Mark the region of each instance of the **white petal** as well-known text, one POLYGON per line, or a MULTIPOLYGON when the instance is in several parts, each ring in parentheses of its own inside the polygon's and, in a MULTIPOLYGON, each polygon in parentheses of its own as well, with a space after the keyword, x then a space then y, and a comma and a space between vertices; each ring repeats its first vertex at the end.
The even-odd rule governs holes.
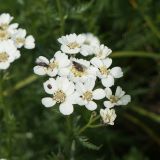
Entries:
POLYGON ((123 76, 123 73, 121 68, 119 67, 115 67, 110 70, 112 71, 110 71, 114 78, 119 78, 123 76))
POLYGON ((42 62, 46 64, 49 64, 49 60, 45 57, 43 56, 39 56, 36 60, 36 62, 37 64, 42 62))
POLYGON ((112 59, 111 58, 107 58, 103 60, 102 61, 107 68, 109 68, 110 67, 112 63, 112 59))
POLYGON ((84 100, 82 98, 78 97, 76 101, 78 105, 80 105, 81 106, 86 104, 84 100))
POLYGON ((103 66, 103 64, 101 60, 96 57, 95 57, 91 59, 91 64, 92 64, 97 67, 99 68, 99 67, 103 66))
POLYGON ((110 98, 110 97, 112 94, 112 90, 110 88, 106 88, 105 90, 106 94, 106 96, 109 100, 110 98))
POLYGON ((47 70, 47 74, 51 77, 55 77, 57 75, 58 71, 55 67, 55 69, 52 69, 48 68, 47 70))
POLYGON ((56 82, 53 78, 50 78, 50 79, 43 83, 44 88, 45 92, 49 94, 53 94, 57 89, 56 82))
POLYGON ((61 48, 61 50, 65 53, 71 54, 75 54, 79 52, 80 50, 80 48, 71 49, 67 46, 66 45, 62 45, 61 48))
POLYGON ((69 96, 69 95, 73 94, 74 90, 75 90, 75 86, 73 82, 69 82, 71 83, 67 86, 69 87, 65 89, 65 93, 69 96))
POLYGON ((56 102, 51 98, 49 97, 44 97, 46 98, 42 98, 42 104, 46 107, 50 107, 54 106, 56 102))
POLYGON ((92 91, 95 85, 95 79, 91 78, 88 78, 84 84, 86 90, 91 91, 92 91))
POLYGON ((63 87, 64 91, 66 87, 67 89, 69 85, 69 80, 65 77, 57 77, 56 82, 56 84, 57 88, 62 90, 63 87))
POLYGON ((75 87, 73 82, 69 81, 69 79, 65 77, 58 77, 56 80, 56 84, 58 88, 64 91, 64 93, 68 94, 66 95, 71 95, 74 91, 75 87))
POLYGON ((34 73, 38 75, 45 75, 46 73, 45 68, 40 66, 35 66, 33 69, 34 73))
POLYGON ((115 96, 121 98, 125 93, 122 89, 122 88, 118 86, 115 93, 115 96))
POLYGON ((89 72, 87 73, 95 78, 93 79, 96 79, 97 71, 99 71, 97 67, 90 66, 87 71, 89 72))
POLYGON ((73 113, 73 105, 70 103, 67 102, 60 104, 59 109, 62 114, 67 115, 71 115, 69 114, 73 113))
POLYGON ((93 91, 93 99, 98 100, 103 99, 105 96, 105 91, 102 89, 97 89, 93 91))
POLYGON ((9 62, 0 62, 0 70, 3 69, 4 70, 8 68, 9 68, 10 64, 9 62))
POLYGON ((89 103, 85 105, 87 109, 92 111, 96 109, 97 108, 97 104, 95 102, 91 101, 89 102, 87 102, 89 103))
POLYGON ((80 53, 84 56, 92 55, 93 53, 93 47, 89 45, 82 45, 80 53))
POLYGON ((79 98, 80 98, 78 93, 76 92, 75 91, 72 95, 68 96, 67 95, 66 101, 72 104, 77 104, 79 98))
POLYGON ((84 93, 86 90, 84 85, 82 84, 84 83, 78 82, 76 84, 76 90, 80 95, 84 93))
MULTIPOLYGON (((131 96, 129 95, 124 95, 120 100, 120 105, 127 105, 131 100, 131 96)), ((118 101, 118 103, 119 103, 119 102, 118 101)))
POLYGON ((101 79, 101 81, 103 85, 103 86, 108 87, 110 87, 114 85, 114 78, 112 76, 108 75, 107 78, 105 78, 101 79))
POLYGON ((59 69, 58 75, 61 76, 67 76, 68 75, 70 71, 69 68, 63 68, 59 69))
POLYGON ((70 60, 69 60, 67 55, 66 54, 61 52, 62 51, 57 51, 59 52, 56 52, 54 56, 55 56, 56 62, 58 62, 58 64, 60 68, 63 67, 69 66, 70 62, 70 60))
POLYGON ((34 36, 29 35, 31 36, 27 36, 26 40, 25 38, 25 43, 24 47, 27 49, 31 49, 35 48, 35 41, 33 37, 34 36))
POLYGON ((115 104, 114 104, 109 101, 105 101, 104 104, 104 105, 106 108, 110 108, 114 107, 115 104))

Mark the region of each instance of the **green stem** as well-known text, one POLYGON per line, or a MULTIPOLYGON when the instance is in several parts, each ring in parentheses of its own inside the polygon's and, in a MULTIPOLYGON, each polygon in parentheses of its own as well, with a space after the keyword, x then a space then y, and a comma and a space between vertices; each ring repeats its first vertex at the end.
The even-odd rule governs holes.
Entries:
POLYGON ((12 117, 11 115, 9 106, 5 105, 3 94, 3 74, 2 77, 1 75, 2 79, 0 79, 0 103, 4 114, 3 119, 6 130, 6 133, 5 134, 7 138, 6 139, 7 156, 8 159, 11 159, 12 157, 12 137, 13 135, 12 128, 14 128, 14 125, 12 121, 12 117))
POLYGON ((160 116, 157 114, 146 110, 139 106, 137 107, 133 106, 135 107, 130 107, 129 109, 133 110, 135 112, 144 116, 153 120, 158 123, 160 123, 160 116))
POLYGON ((91 127, 94 122, 100 118, 100 116, 93 117, 92 113, 88 122, 85 126, 80 129, 78 133, 80 134, 86 130, 88 128, 93 128, 91 127))
POLYGON ((119 51, 115 52, 112 52, 114 53, 110 56, 113 58, 121 58, 128 57, 126 58, 130 57, 134 57, 147 58, 160 59, 160 57, 159 53, 155 53, 142 51, 119 51))
POLYGON ((60 19, 60 23, 61 29, 60 27, 61 31, 62 36, 64 33, 64 19, 63 15, 62 8, 60 0, 56 0, 58 11, 60 19))
POLYGON ((23 80, 17 83, 13 88, 5 90, 3 93, 4 96, 6 96, 16 91, 17 90, 18 90, 24 87, 33 82, 37 80, 39 78, 35 75, 32 75, 23 80))
POLYGON ((104 127, 104 124, 99 124, 95 125, 90 125, 89 128, 95 128, 104 127))

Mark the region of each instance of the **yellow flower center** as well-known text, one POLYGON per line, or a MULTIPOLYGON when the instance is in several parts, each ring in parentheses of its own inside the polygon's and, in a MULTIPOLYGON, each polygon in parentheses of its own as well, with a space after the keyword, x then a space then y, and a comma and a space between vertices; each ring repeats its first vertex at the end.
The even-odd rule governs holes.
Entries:
POLYGON ((25 39, 23 38, 16 38, 16 43, 19 44, 24 44, 25 43, 25 39))
POLYGON ((87 91, 83 94, 82 99, 84 100, 91 101, 93 96, 92 92, 88 91, 87 91))
POLYGON ((73 43, 69 43, 67 46, 71 49, 79 48, 81 46, 76 42, 71 42, 73 43))
POLYGON ((61 90, 56 91, 53 95, 53 100, 54 100, 58 103, 63 103, 64 102, 66 98, 66 94, 61 90))
POLYGON ((109 70, 104 66, 103 66, 99 68, 101 74, 104 75, 108 75, 110 71, 111 70, 109 70))
POLYGON ((116 102, 120 99, 119 98, 113 95, 111 95, 110 98, 111 103, 118 103, 116 102))
POLYGON ((54 62, 50 63, 48 67, 53 70, 54 69, 58 67, 58 63, 57 62, 54 62))
POLYGON ((1 30, 0 28, 0 40, 7 40, 9 37, 9 35, 7 31, 5 30, 1 30))
POLYGON ((6 62, 7 61, 9 56, 8 55, 6 52, 1 52, 0 55, 0 62, 6 62))
POLYGON ((6 23, 0 25, 0 30, 6 30, 8 28, 8 24, 4 24, 6 23))

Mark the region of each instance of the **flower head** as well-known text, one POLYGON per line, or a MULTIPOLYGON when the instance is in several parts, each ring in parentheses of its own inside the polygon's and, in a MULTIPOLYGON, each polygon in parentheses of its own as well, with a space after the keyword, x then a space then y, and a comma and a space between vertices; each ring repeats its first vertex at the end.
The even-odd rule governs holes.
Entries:
POLYGON ((112 59, 111 58, 107 58, 103 60, 98 59, 100 58, 94 57, 91 61, 91 62, 94 66, 98 68, 97 72, 97 76, 101 79, 102 84, 106 87, 110 87, 114 85, 114 78, 119 78, 123 76, 123 73, 120 67, 114 67, 111 69, 108 68, 110 67, 112 63, 112 59))
POLYGON ((1 50, 0 57, 0 71, 1 69, 5 70, 6 69, 11 65, 9 64, 20 57, 20 52, 21 51, 17 50, 23 46, 27 49, 33 49, 35 46, 35 44, 33 36, 26 36, 26 30, 22 29, 18 29, 18 23, 11 23, 11 22, 13 19, 14 18, 7 13, 4 13, 0 15, 0 46, 1 50))
POLYGON ((113 95, 111 90, 110 88, 106 88, 105 90, 107 99, 109 100, 104 102, 104 106, 108 108, 111 108, 115 106, 122 105, 127 105, 131 100, 131 96, 129 95, 125 95, 125 93, 122 89, 122 88, 118 86, 116 90, 115 95, 113 95))
POLYGON ((37 66, 34 67, 34 73, 36 73, 38 75, 46 75, 46 74, 50 76, 51 77, 53 77, 57 75, 57 74, 62 75, 67 75, 68 73, 68 69, 65 67, 68 67, 70 64, 70 59, 69 61, 68 56, 60 51, 59 51, 55 53, 54 57, 50 60, 49 60, 46 58, 42 56, 38 57, 36 61, 37 66))
POLYGON ((9 23, 13 20, 13 16, 12 18, 9 14, 6 13, 4 13, 0 15, 0 41, 2 41, 10 39, 12 34, 15 32, 18 26, 18 24, 16 23, 11 24, 9 23))
POLYGON ((86 56, 94 54, 95 46, 100 45, 100 42, 98 38, 91 33, 87 33, 85 34, 81 34, 84 38, 85 39, 82 45, 80 52, 83 56, 86 56))
POLYGON ((74 83, 70 81, 66 78, 62 77, 57 77, 56 80, 52 78, 45 82, 44 85, 45 92, 53 96, 49 97, 46 97, 42 99, 42 104, 46 107, 51 107, 55 105, 55 104, 59 104, 59 109, 62 114, 67 115, 71 114, 72 113, 74 109, 73 108, 73 104, 76 102, 74 102, 76 94, 75 93, 75 88, 74 83))
POLYGON ((0 27, 2 28, 6 28, 10 23, 13 19, 12 15, 11 17, 10 14, 6 13, 4 13, 0 15, 0 27))
POLYGON ((114 125, 114 122, 116 118, 117 117, 114 109, 104 108, 106 109, 100 109, 100 115, 102 119, 104 124, 114 125))
POLYGON ((84 37, 81 35, 76 35, 74 32, 73 34, 65 35, 67 36, 63 36, 57 40, 59 41, 57 42, 61 43, 61 50, 65 53, 72 54, 76 54, 80 51, 81 45, 82 45, 84 41, 84 37))
POLYGON ((33 37, 33 36, 30 35, 26 37, 26 33, 27 34, 25 29, 21 29, 21 28, 17 30, 12 36, 12 38, 14 42, 16 47, 19 48, 23 47, 23 46, 27 49, 33 49, 35 46, 35 41, 33 37))
POLYGON ((16 59, 20 57, 20 53, 19 52, 14 45, 12 41, 8 40, 9 41, 4 41, 0 42, 0 71, 2 68, 2 70, 6 69, 10 66, 10 62, 11 63, 16 59))
POLYGON ((102 44, 100 45, 96 45, 94 48, 94 53, 96 57, 100 59, 104 59, 112 53, 112 50, 110 49, 106 46, 102 44))
POLYGON ((99 100, 104 98, 105 97, 105 93, 103 89, 99 88, 94 90, 95 84, 95 79, 88 79, 86 82, 82 83, 81 82, 77 82, 76 87, 76 91, 78 95, 77 102, 80 105, 85 105, 85 106, 87 109, 92 111, 96 109, 97 108, 97 104, 93 101, 95 100, 99 100))

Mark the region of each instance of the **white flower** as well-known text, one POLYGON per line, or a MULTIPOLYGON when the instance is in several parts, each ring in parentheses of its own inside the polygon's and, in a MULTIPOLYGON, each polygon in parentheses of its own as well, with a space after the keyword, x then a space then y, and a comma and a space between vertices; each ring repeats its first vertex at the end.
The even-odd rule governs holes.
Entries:
POLYGON ((107 108, 105 109, 101 109, 100 111, 100 115, 102 119, 104 124, 114 125, 114 122, 116 118, 117 117, 114 109, 111 109, 107 108))
POLYGON ((8 40, 15 31, 18 26, 18 25, 17 23, 11 24, 9 23, 12 21, 13 17, 12 18, 9 14, 3 13, 5 14, 1 14, 0 17, 0 41, 7 40, 8 40))
POLYGON ((88 79, 85 83, 77 82, 76 85, 76 91, 78 95, 77 102, 80 105, 85 105, 85 106, 87 109, 92 111, 96 109, 97 108, 97 104, 93 101, 95 100, 99 100, 104 98, 105 96, 105 92, 104 90, 100 88, 93 90, 93 89, 95 85, 95 80, 93 79, 88 79))
POLYGON ((46 92, 47 93, 53 96, 51 97, 46 97, 42 99, 42 104, 46 107, 51 107, 55 105, 56 103, 59 104, 59 109, 62 114, 66 115, 70 115, 73 111, 73 106, 75 99, 75 88, 74 83, 70 81, 66 78, 62 77, 57 77, 57 79, 50 78, 49 80, 44 83, 44 88, 46 92))
POLYGON ((15 47, 12 41, 10 40, 6 41, 4 41, 0 42, 0 70, 3 69, 3 70, 8 68, 9 67, 11 62, 12 62, 16 59, 20 57, 20 53, 19 52, 15 47))
POLYGON ((50 76, 51 77, 53 77, 57 75, 58 74, 62 76, 64 76, 68 74, 68 70, 67 68, 70 64, 70 59, 69 61, 68 56, 60 51, 59 51, 57 52, 56 52, 54 56, 50 61, 46 58, 42 56, 38 57, 36 61, 37 66, 33 67, 35 68, 33 69, 35 74, 40 75, 46 75, 46 74, 50 76))
POLYGON ((108 108, 111 108, 115 106, 122 105, 127 105, 131 100, 131 96, 129 95, 125 95, 125 93, 122 89, 122 88, 118 86, 116 90, 115 95, 113 95, 111 90, 110 88, 106 88, 105 90, 106 94, 106 96, 108 99, 109 100, 104 102, 104 106, 108 108))
POLYGON ((70 67, 68 67, 69 72, 68 70, 69 75, 68 76, 71 81, 77 82, 81 81, 82 82, 86 81, 89 78, 95 78, 96 80, 96 71, 97 71, 95 67, 91 66, 89 61, 82 59, 71 58, 71 61, 72 63, 70 67))
POLYGON ((80 34, 85 37, 83 38, 85 39, 80 51, 80 53, 84 56, 92 55, 94 52, 95 45, 96 46, 100 44, 100 43, 99 39, 96 37, 91 33, 88 33, 84 34, 80 34))
POLYGON ((94 47, 94 53, 96 57, 100 59, 104 59, 112 53, 112 50, 110 49, 106 46, 102 44, 103 45, 98 45, 94 47))
POLYGON ((19 24, 17 23, 12 23, 14 24, 10 24, 6 30, 7 30, 10 35, 10 39, 12 36, 17 30, 19 24))
POLYGON ((85 33, 80 35, 84 36, 84 40, 85 39, 83 43, 83 44, 88 45, 95 46, 100 44, 100 42, 98 38, 91 33, 85 33))
POLYGON ((103 60, 98 59, 100 58, 95 57, 93 58, 92 58, 91 62, 94 66, 98 68, 97 72, 97 76, 101 79, 102 84, 106 87, 112 87, 110 86, 114 85, 114 78, 119 78, 123 76, 123 73, 120 67, 114 67, 111 69, 108 68, 110 67, 112 63, 112 59, 111 58, 107 58, 103 60))
POLYGON ((13 19, 12 15, 11 17, 10 14, 6 13, 4 13, 0 15, 0 24, 1 28, 3 26, 9 25, 10 23, 13 19))
POLYGON ((31 49, 35 48, 35 40, 33 36, 32 35, 28 35, 30 36, 27 36, 25 40, 24 47, 27 49, 31 49))
POLYGON ((73 34, 65 35, 67 36, 63 36, 57 40, 59 41, 57 42, 61 43, 61 50, 65 53, 72 54, 76 54, 80 51, 81 45, 82 45, 84 41, 84 37, 81 35, 76 35, 74 32, 73 34))
POLYGON ((35 46, 35 41, 33 37, 33 36, 30 35, 26 37, 26 30, 25 29, 21 29, 21 28, 17 30, 12 36, 12 38, 17 48, 20 48, 24 46, 26 49, 33 49, 35 46))

